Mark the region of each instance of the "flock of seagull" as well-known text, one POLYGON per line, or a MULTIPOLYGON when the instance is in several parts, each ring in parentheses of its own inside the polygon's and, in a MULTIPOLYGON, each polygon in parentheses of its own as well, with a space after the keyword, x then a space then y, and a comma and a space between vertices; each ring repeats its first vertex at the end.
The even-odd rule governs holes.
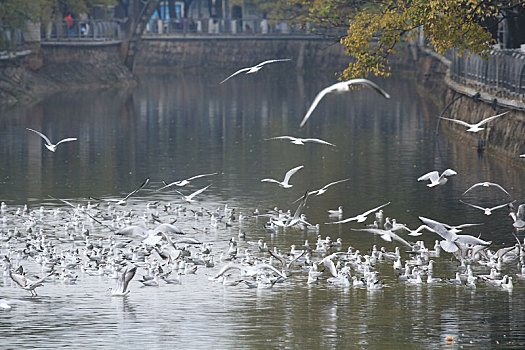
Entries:
MULTIPOLYGON (((127 206, 137 193, 146 189, 151 181, 147 178, 134 190, 121 199, 90 198, 78 204, 49 196, 60 205, 30 209, 26 206, 8 207, 3 201, 0 206, 0 255, 3 267, 4 288, 8 287, 7 281, 37 297, 36 289, 48 282, 74 286, 79 278, 88 278, 92 275, 107 276, 109 288, 103 289, 113 296, 127 296, 137 284, 144 288, 183 284, 184 275, 204 273, 211 282, 229 286, 244 286, 248 288, 273 288, 292 278, 302 279, 308 285, 326 283, 345 288, 376 290, 399 283, 408 284, 446 284, 474 288, 481 283, 497 288, 512 291, 514 278, 525 279, 525 249, 517 235, 525 229, 525 204, 515 206, 513 200, 487 209, 472 203, 464 203, 489 215, 495 210, 505 208, 509 211, 509 230, 515 238, 515 244, 493 251, 489 241, 477 236, 460 233, 464 228, 480 224, 467 224, 452 226, 420 215, 421 225, 415 230, 384 215, 390 202, 343 219, 343 207, 328 211, 326 225, 341 225, 352 222, 362 225, 351 230, 374 235, 391 245, 392 250, 374 245, 364 253, 350 246, 344 249, 342 239, 333 240, 320 234, 321 224, 311 224, 303 212, 309 197, 323 195, 329 188, 351 180, 347 178, 334 181, 315 191, 306 190, 294 212, 274 208, 263 212, 256 210, 247 216, 226 205, 216 208, 205 208, 195 199, 212 185, 207 185, 187 194, 174 190, 182 197, 179 204, 155 200, 127 206), (245 236, 251 220, 268 234, 302 231, 316 235, 316 241, 297 242, 287 251, 269 247, 264 240, 250 241, 245 236), (440 257, 442 250, 458 259, 458 270, 454 278, 434 277, 434 260, 440 257), (210 231, 238 229, 238 235, 225 242, 207 242, 210 231), (379 273, 379 266, 391 265, 397 273, 397 281, 385 284, 379 273), (437 238, 433 248, 428 250, 423 241, 409 241, 410 237, 421 236, 425 232, 437 238), (139 272, 142 278, 134 279, 139 272)), ((374 83, 365 79, 355 79, 331 85, 318 93, 300 124, 304 125, 327 93, 350 91, 354 84, 368 86, 387 99, 390 95, 374 83)), ((433 170, 413 181, 427 181, 430 188, 444 186, 450 177, 458 174, 453 169, 447 169, 441 173, 433 170)), ((152 193, 186 187, 196 181, 203 181, 220 173, 206 173, 164 184, 152 193)), ((276 136, 265 140, 286 140, 295 145, 310 143, 335 147, 332 143, 316 138, 301 138, 290 136, 276 136)), ((305 167, 300 164, 286 172, 282 181, 270 178, 260 179, 264 183, 275 183, 285 190, 292 187, 291 177, 305 167)), ((254 74, 267 64, 287 61, 291 59, 267 60, 253 67, 240 69, 223 80, 221 84, 241 73, 254 74)), ((41 132, 26 128, 44 139, 46 148, 53 153, 61 143, 76 141, 76 138, 66 138, 54 144, 41 132)), ((454 119, 445 119, 468 126, 469 133, 482 130, 481 126, 508 112, 504 112, 473 125, 454 119)), ((471 185, 463 194, 482 188, 493 187, 511 196, 501 185, 489 181, 471 185)), ((14 303, 7 299, 0 299, 0 309, 10 309, 14 303)))

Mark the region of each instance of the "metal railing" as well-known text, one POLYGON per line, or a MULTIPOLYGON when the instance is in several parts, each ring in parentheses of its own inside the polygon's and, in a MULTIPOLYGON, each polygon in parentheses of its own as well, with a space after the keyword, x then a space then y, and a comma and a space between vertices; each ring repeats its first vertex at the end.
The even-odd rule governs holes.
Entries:
POLYGON ((293 34, 338 35, 346 32, 322 28, 316 28, 311 25, 300 27, 290 25, 285 21, 275 24, 270 24, 266 19, 239 19, 231 20, 207 18, 183 18, 181 19, 172 19, 166 20, 154 19, 150 20, 146 29, 146 34, 150 35, 163 34, 184 34, 188 33, 195 34, 242 34, 249 35, 253 34, 288 35, 293 34))
POLYGON ((65 20, 57 22, 51 22, 46 24, 42 24, 41 29, 41 41, 47 41, 74 40, 117 40, 121 38, 121 32, 120 23, 116 21, 94 20, 65 20))
POLYGON ((484 59, 478 55, 472 54, 467 57, 459 57, 456 50, 449 50, 444 56, 452 62, 449 68, 451 79, 459 83, 466 84, 475 85, 479 88, 490 92, 494 92, 511 97, 525 96, 525 53, 520 50, 501 50, 497 49, 490 52, 487 59, 484 59))

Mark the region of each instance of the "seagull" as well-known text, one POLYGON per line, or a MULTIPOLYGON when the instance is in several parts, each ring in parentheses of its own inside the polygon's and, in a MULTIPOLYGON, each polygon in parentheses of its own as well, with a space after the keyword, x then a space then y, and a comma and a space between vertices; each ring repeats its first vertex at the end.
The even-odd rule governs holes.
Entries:
POLYGON ((457 243, 469 244, 478 245, 488 246, 493 242, 489 241, 485 241, 473 236, 467 235, 457 235, 452 231, 447 229, 443 224, 433 220, 426 218, 420 216, 419 218, 423 223, 429 227, 440 236, 444 239, 440 243, 441 246, 446 252, 453 253, 459 250, 457 243))
POLYGON ((46 276, 37 280, 31 280, 23 275, 9 271, 9 275, 12 280, 19 286, 24 289, 30 291, 32 297, 33 296, 37 296, 36 290, 35 289, 40 286, 42 286, 43 281, 48 277, 54 274, 54 271, 49 274, 46 276))
POLYGON ((477 209, 483 210, 485 215, 491 215, 494 210, 505 207, 508 205, 513 203, 514 202, 507 203, 490 208, 485 208, 472 204, 460 200, 460 202, 461 202, 470 206, 477 209))
POLYGON ((279 184, 280 187, 286 188, 290 188, 294 185, 292 185, 288 183, 292 175, 293 175, 298 171, 304 167, 304 166, 301 165, 290 170, 286 173, 283 181, 281 182, 277 180, 268 178, 262 179, 261 182, 271 182, 279 184))
POLYGON ((175 191, 181 195, 186 202, 190 203, 194 201, 193 198, 204 191, 209 187, 212 185, 209 185, 196 191, 187 196, 183 195, 180 191, 176 190, 175 191))
POLYGON ((321 139, 315 138, 299 138, 291 136, 276 136, 278 137, 274 137, 270 138, 264 140, 266 141, 271 140, 290 140, 292 144, 300 145, 304 145, 304 144, 309 142, 311 143, 315 143, 327 145, 334 147, 335 147, 335 144, 330 143, 321 139))
POLYGON ((175 185, 181 187, 183 187, 189 184, 191 181, 192 180, 199 178, 209 176, 216 175, 218 174, 216 171, 215 173, 203 174, 198 175, 191 177, 187 179, 177 181, 167 184, 159 189, 156 191, 159 191, 172 186, 175 185))
POLYGON ((328 210, 329 217, 330 216, 342 216, 343 212, 343 210, 342 206, 339 206, 338 209, 332 210, 328 210))
POLYGON ((109 288, 110 292, 111 292, 111 296, 125 296, 131 292, 127 289, 130 281, 133 279, 137 270, 137 267, 133 265, 133 266, 127 268, 122 272, 118 276, 117 282, 115 288, 109 288))
POLYGON ((42 138, 44 139, 46 143, 45 146, 49 151, 54 152, 55 152, 58 145, 62 143, 67 142, 75 141, 78 139, 76 138, 66 138, 61 140, 57 143, 56 144, 52 144, 48 137, 40 132, 29 128, 25 129, 33 132, 37 134, 42 138))
POLYGON ((521 158, 525 158, 525 154, 521 154, 520 156, 521 158))
POLYGON ((225 82, 231 78, 243 72, 247 72, 244 74, 249 74, 256 73, 265 65, 267 64, 279 62, 289 61, 292 59, 274 59, 270 60, 264 61, 252 67, 249 67, 243 68, 239 70, 232 74, 218 84, 221 84, 225 82))
POLYGON ((148 178, 146 178, 140 186, 136 189, 130 193, 125 197, 124 198, 119 200, 117 199, 101 199, 92 197, 93 199, 98 200, 102 200, 110 202, 114 202, 118 205, 120 205, 125 206, 127 202, 126 201, 133 195, 143 188, 149 183, 150 179, 148 178))
POLYGON ((475 133, 479 131, 484 130, 484 128, 481 128, 481 126, 496 118, 504 115, 508 113, 510 111, 506 111, 506 112, 493 116, 487 118, 475 124, 470 124, 461 120, 442 117, 439 118, 447 120, 460 124, 469 128, 466 131, 475 133))
MULTIPOLYGON (((332 182, 326 185, 320 189, 308 192, 309 197, 311 195, 313 195, 318 196, 324 194, 330 186, 350 180, 350 178, 346 178, 348 179, 339 180, 339 181, 332 182)), ((294 202, 294 203, 300 200, 304 197, 301 197, 295 201, 294 202)), ((339 214, 339 211, 337 211, 337 214, 339 214)))
POLYGON ((414 245, 402 238, 391 230, 376 229, 370 228, 366 228, 368 229, 351 229, 354 231, 360 231, 372 233, 378 235, 384 240, 390 242, 393 240, 399 241, 401 243, 412 249, 414 248, 414 245))
POLYGON ((510 213, 509 214, 513 220, 514 222, 513 226, 518 230, 521 230, 525 228, 525 204, 523 204, 519 205, 517 211, 514 210, 514 207, 511 203, 509 206, 510 213))
POLYGON ((368 215, 390 204, 390 202, 387 203, 379 206, 373 209, 367 211, 354 217, 353 217, 338 221, 327 223, 325 224, 335 224, 346 223, 352 221, 362 222, 366 221, 368 215))
POLYGON ((350 85, 361 84, 372 88, 389 100, 390 95, 377 85, 371 81, 364 79, 352 79, 347 81, 336 83, 330 86, 325 88, 319 92, 316 96, 314 100, 300 124, 300 127, 303 127, 306 122, 323 97, 329 93, 341 93, 350 91, 350 85))
POLYGON ((438 172, 439 171, 432 171, 418 178, 417 181, 423 181, 430 180, 430 184, 427 184, 428 187, 435 187, 440 185, 444 185, 448 180, 447 178, 448 176, 452 176, 457 174, 458 173, 451 169, 446 169, 440 176, 438 172))
POLYGON ((471 190, 475 188, 480 186, 487 187, 493 186, 498 188, 500 189, 508 195, 510 196, 510 193, 504 189, 501 185, 495 183, 489 182, 481 182, 473 185, 465 191, 462 195, 464 195, 471 190))

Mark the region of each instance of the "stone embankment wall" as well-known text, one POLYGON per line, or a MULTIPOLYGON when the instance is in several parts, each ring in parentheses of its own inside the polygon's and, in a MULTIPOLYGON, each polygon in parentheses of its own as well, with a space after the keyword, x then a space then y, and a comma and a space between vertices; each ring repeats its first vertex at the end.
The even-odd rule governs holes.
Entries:
POLYGON ((104 42, 78 43, 59 42, 55 43, 42 43, 31 48, 31 54, 7 59, 0 59, 0 105, 13 104, 17 102, 35 99, 61 90, 84 89, 106 87, 122 84, 128 85, 135 83, 132 74, 123 64, 120 55, 120 42, 104 42))
POLYGON ((318 38, 309 38, 289 36, 257 36, 217 37, 193 36, 191 37, 145 37, 141 45, 141 49, 135 60, 135 71, 154 70, 175 70, 179 69, 192 70, 230 68, 251 66, 267 59, 292 58, 296 68, 321 69, 328 67, 335 72, 346 68, 348 60, 341 45, 337 41, 318 38))

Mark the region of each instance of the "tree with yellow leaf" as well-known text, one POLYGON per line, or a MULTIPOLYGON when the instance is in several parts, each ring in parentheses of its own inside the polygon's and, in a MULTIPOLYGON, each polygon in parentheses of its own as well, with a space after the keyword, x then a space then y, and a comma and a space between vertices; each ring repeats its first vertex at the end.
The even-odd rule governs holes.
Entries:
POLYGON ((498 23, 511 14, 525 8, 525 1, 512 0, 502 1, 478 0, 376 0, 277 0, 273 14, 282 18, 287 17, 299 22, 312 22, 318 25, 325 25, 334 28, 347 28, 346 35, 339 40, 352 60, 341 76, 345 79, 370 76, 370 74, 388 76, 390 72, 387 59, 389 55, 395 51, 396 44, 403 40, 414 36, 419 28, 437 53, 443 53, 446 49, 457 48, 460 54, 471 53, 485 55, 495 42, 494 37, 498 23))

